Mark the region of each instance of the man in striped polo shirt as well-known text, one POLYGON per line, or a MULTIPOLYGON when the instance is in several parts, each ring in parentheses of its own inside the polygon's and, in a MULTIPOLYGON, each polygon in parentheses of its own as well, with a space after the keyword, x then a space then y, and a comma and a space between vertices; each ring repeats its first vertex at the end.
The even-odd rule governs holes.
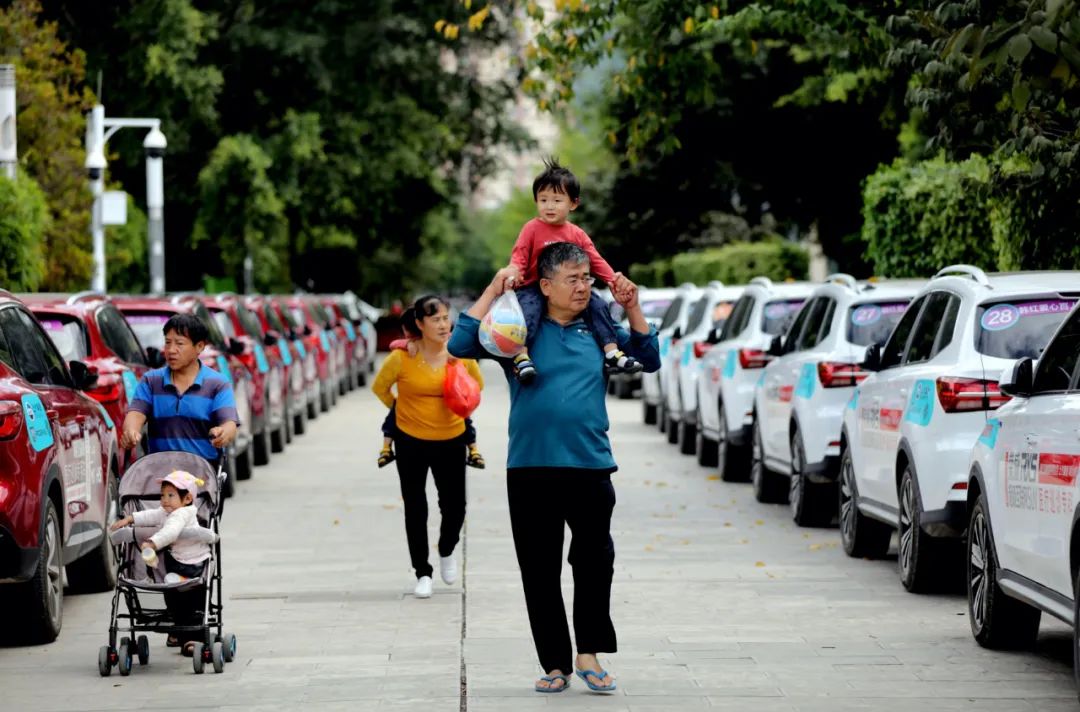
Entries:
POLYGON ((138 444, 143 426, 149 421, 148 453, 180 450, 200 455, 216 466, 220 453, 236 436, 239 420, 231 384, 216 371, 203 365, 198 357, 207 344, 209 336, 206 326, 193 314, 177 314, 170 318, 163 327, 165 339, 163 353, 167 366, 148 372, 139 383, 125 417, 120 445, 126 450, 138 444))

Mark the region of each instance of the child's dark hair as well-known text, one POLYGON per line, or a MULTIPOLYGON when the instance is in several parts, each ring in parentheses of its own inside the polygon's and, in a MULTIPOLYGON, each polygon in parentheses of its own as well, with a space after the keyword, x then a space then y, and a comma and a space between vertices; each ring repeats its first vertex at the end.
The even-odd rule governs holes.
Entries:
POLYGON ((176 490, 181 501, 182 502, 190 495, 190 491, 186 489, 182 489, 171 482, 163 482, 162 487, 168 486, 172 487, 176 490))
POLYGON ((416 324, 416 321, 435 315, 441 305, 449 310, 449 303, 444 299, 436 295, 426 295, 417 299, 415 303, 404 311, 401 316, 401 325, 410 336, 418 338, 423 336, 416 324))
POLYGON ((568 169, 561 166, 556 156, 549 156, 544 159, 545 170, 534 180, 533 187, 534 202, 541 189, 549 188, 558 193, 564 193, 573 201, 577 201, 580 196, 580 184, 576 176, 568 169))
POLYGON ((172 330, 177 334, 188 338, 195 344, 209 341, 209 332, 206 326, 198 317, 193 314, 181 313, 170 317, 163 327, 163 334, 166 335, 172 330))

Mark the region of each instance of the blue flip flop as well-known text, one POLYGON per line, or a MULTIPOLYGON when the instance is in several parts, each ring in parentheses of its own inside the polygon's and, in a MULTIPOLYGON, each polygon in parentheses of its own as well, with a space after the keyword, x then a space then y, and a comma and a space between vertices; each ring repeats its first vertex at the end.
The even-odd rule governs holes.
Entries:
POLYGON ((534 688, 536 692, 545 693, 560 693, 569 688, 570 684, 569 678, 565 675, 559 674, 541 676, 540 680, 550 683, 560 679, 564 684, 560 687, 555 688, 549 687, 542 687, 538 685, 534 688))
POLYGON ((615 691, 616 687, 614 682, 609 686, 601 686, 594 683, 589 677, 593 677, 598 680, 602 681, 609 677, 609 673, 605 670, 602 670, 598 673, 592 670, 575 670, 576 675, 583 680, 590 690, 603 693, 615 691))

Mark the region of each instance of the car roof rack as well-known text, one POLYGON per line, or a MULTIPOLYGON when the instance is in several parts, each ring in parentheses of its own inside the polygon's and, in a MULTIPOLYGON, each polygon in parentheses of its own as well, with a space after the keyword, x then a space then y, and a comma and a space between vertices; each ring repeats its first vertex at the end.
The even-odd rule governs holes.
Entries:
POLYGON ((829 275, 825 278, 824 283, 829 284, 839 284, 853 290, 857 290, 857 281, 852 275, 845 273, 834 273, 829 275))
POLYGON ((981 269, 972 265, 962 264, 955 264, 943 268, 934 275, 934 279, 947 276, 956 276, 965 275, 969 277, 981 286, 989 286, 990 282, 985 272, 981 269))
POLYGON ((91 290, 83 290, 70 295, 67 299, 65 303, 71 305, 76 303, 85 299, 94 299, 107 300, 107 295, 91 290))
POLYGON ((752 278, 749 282, 750 286, 751 285, 757 284, 769 289, 773 289, 773 284, 772 280, 767 277, 763 276, 758 276, 752 278))

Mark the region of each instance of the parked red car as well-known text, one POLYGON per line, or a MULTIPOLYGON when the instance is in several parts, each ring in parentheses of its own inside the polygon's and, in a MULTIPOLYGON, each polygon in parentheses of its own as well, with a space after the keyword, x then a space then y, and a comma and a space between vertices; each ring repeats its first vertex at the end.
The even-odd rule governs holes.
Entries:
POLYGON ((241 425, 235 441, 228 449, 225 467, 228 476, 223 491, 227 497, 233 493, 233 481, 251 478, 253 469, 254 451, 251 427, 252 413, 252 393, 251 378, 246 368, 237 355, 244 348, 238 342, 232 345, 226 341, 204 303, 195 295, 179 295, 171 297, 139 296, 114 297, 113 301, 129 323, 140 342, 151 356, 159 355, 164 345, 163 325, 176 313, 193 313, 207 326, 211 341, 199 357, 203 364, 222 373, 232 384, 241 425))
MULTIPOLYGON (((68 296, 47 294, 26 294, 19 297, 31 310, 49 335, 65 361, 81 361, 86 363, 92 373, 97 375, 97 386, 85 392, 103 405, 113 421, 121 425, 138 382, 150 368, 146 353, 128 323, 109 298, 94 292, 84 292, 68 296)), ((129 458, 121 455, 119 472, 122 477, 129 458)))
POLYGON ((55 640, 62 626, 65 566, 69 585, 76 590, 108 590, 115 584, 116 566, 115 552, 105 532, 118 511, 118 468, 115 424, 101 404, 84 393, 97 386, 97 378, 81 360, 67 363, 31 312, 11 294, 0 289, 0 582, 7 602, 2 633, 20 635, 38 643, 55 640))
POLYGON ((245 305, 259 321, 263 332, 264 344, 276 339, 279 355, 285 368, 286 394, 286 408, 288 415, 287 442, 291 442, 293 434, 302 434, 306 431, 308 395, 309 388, 318 388, 315 373, 314 354, 310 355, 312 375, 311 384, 308 383, 305 374, 305 363, 309 357, 305 347, 296 341, 297 337, 290 326, 283 321, 278 308, 271 298, 261 295, 247 295, 243 300, 245 305))
POLYGON ((329 317, 343 346, 345 364, 344 369, 344 389, 340 391, 342 395, 362 385, 361 379, 366 380, 366 373, 364 369, 366 357, 366 341, 348 316, 347 311, 339 295, 323 295, 319 298, 322 306, 329 317))
POLYGON ((243 351, 238 355, 252 377, 253 399, 251 430, 254 434, 254 465, 268 465, 271 452, 283 452, 286 443, 288 386, 281 349, 276 339, 266 340, 260 320, 245 306, 237 295, 229 293, 206 297, 206 305, 227 342, 234 339, 243 344, 243 351))
POLYGON ((282 298, 282 306, 288 313, 307 350, 315 352, 318 383, 318 409, 324 412, 328 411, 336 402, 338 390, 337 385, 339 380, 337 361, 330 333, 312 311, 307 296, 293 295, 282 298))

